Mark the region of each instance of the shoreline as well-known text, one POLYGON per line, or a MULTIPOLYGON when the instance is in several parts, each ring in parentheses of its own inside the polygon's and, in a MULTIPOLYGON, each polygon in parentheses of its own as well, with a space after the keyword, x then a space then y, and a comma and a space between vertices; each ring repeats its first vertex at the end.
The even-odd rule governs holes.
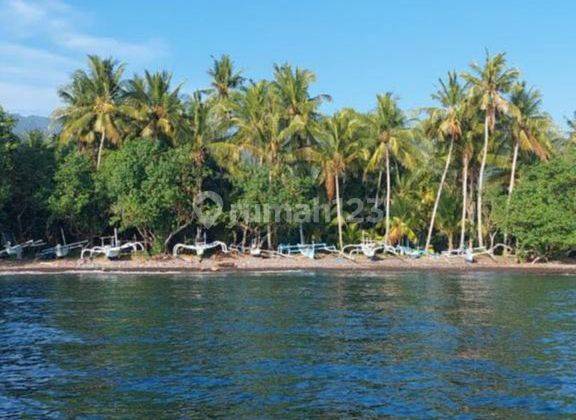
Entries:
POLYGON ((326 256, 313 260, 304 257, 282 258, 258 258, 247 256, 217 256, 200 261, 197 257, 186 256, 178 259, 167 257, 123 259, 116 261, 110 261, 102 258, 90 261, 71 259, 44 261, 0 261, 0 276, 23 274, 163 274, 233 273, 242 272, 248 273, 306 271, 352 272, 356 271, 367 272, 424 272, 428 271, 450 273, 485 272, 516 273, 557 274, 576 275, 576 262, 565 263, 559 262, 550 262, 533 264, 513 262, 500 257, 494 260, 483 258, 473 264, 467 263, 461 259, 436 258, 404 259, 387 257, 374 261, 359 257, 354 261, 334 256, 326 256))

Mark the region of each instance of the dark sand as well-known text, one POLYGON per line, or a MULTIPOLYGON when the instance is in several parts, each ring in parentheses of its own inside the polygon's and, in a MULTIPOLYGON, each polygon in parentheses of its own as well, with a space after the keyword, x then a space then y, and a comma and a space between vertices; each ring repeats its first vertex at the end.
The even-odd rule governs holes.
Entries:
POLYGON ((261 258, 245 256, 216 255, 202 260, 193 256, 184 256, 177 258, 167 257, 135 257, 112 261, 102 258, 91 260, 81 260, 73 258, 45 261, 31 260, 13 261, 0 259, 0 274, 35 273, 90 272, 156 273, 201 272, 270 271, 312 270, 371 271, 438 271, 457 272, 490 271, 576 274, 576 261, 565 262, 527 263, 519 263, 512 259, 480 257, 474 264, 466 263, 463 258, 427 257, 416 259, 386 256, 374 261, 358 255, 353 260, 332 255, 325 256, 312 260, 301 256, 286 258, 281 257, 261 258))

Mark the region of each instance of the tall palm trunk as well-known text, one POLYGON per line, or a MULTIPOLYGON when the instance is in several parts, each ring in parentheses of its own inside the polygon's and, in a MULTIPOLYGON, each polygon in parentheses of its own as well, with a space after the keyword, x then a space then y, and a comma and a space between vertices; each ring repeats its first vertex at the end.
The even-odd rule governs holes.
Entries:
POLYGON ((467 153, 464 153, 463 158, 462 191, 462 197, 463 195, 462 204, 461 226, 460 239, 460 244, 459 248, 464 250, 465 244, 465 238, 467 213, 467 209, 468 177, 468 161, 469 161, 467 153))
POLYGON ((95 168, 99 169, 101 161, 102 154, 105 140, 105 130, 103 130, 101 134, 100 142, 98 150, 97 159, 97 167, 95 168))
MULTIPOLYGON (((508 213, 513 191, 515 184, 515 176, 517 164, 518 155, 519 151, 519 143, 517 140, 515 143, 513 154, 512 162, 510 179, 508 191, 508 195, 506 205, 506 220, 508 217, 508 213)), ((504 244, 507 245, 508 235, 508 229, 506 225, 504 233, 504 244)))
POLYGON ((390 205, 391 189, 390 168, 389 145, 386 145, 385 153, 386 173, 386 203, 385 236, 384 241, 387 246, 388 242, 390 227, 390 205))
MULTIPOLYGON (((267 227, 267 233, 266 235, 267 239, 267 243, 268 249, 272 250, 273 249, 272 228, 272 224, 270 210, 269 211, 268 209, 269 213, 267 216, 268 220, 267 227)), ((272 184, 272 172, 270 168, 269 170, 268 176, 269 180, 269 188, 271 188, 272 184)))
POLYGON ((484 244, 482 232, 482 200, 484 181, 483 182, 485 168, 487 157, 489 138, 489 121, 488 110, 486 113, 484 127, 484 143, 478 181, 477 202, 477 223, 478 243, 479 247, 483 247, 484 244))
POLYGON ((343 240, 342 225, 341 206, 340 199, 339 182, 338 175, 334 175, 335 180, 337 208, 338 231, 339 239, 339 243, 340 251, 344 250, 343 249, 343 240))
POLYGON ((380 197, 381 184, 383 172, 381 169, 379 172, 377 184, 377 188, 374 203, 374 207, 376 210, 379 206, 379 199, 380 201, 379 195, 380 197))
POLYGON ((430 223, 427 237, 426 241, 425 250, 428 250, 431 241, 434 224, 439 204, 443 188, 451 161, 454 142, 454 137, 452 137, 450 143, 449 149, 439 187, 436 197, 434 205, 430 223))

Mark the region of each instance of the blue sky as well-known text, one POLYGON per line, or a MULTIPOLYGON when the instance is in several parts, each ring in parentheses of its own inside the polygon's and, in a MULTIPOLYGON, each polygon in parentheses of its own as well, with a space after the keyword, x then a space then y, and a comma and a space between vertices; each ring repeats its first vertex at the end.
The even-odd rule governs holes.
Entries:
POLYGON ((200 1, 168 0, 163 2, 141 1, 0 0, 0 104, 15 113, 48 115, 58 103, 56 88, 66 82, 73 69, 83 65, 87 52, 114 56, 128 63, 128 75, 146 68, 171 70, 177 82, 185 82, 184 91, 190 91, 207 85, 206 71, 213 55, 228 53, 249 78, 270 78, 273 63, 289 62, 315 71, 318 79, 313 91, 332 94, 334 101, 323 108, 326 113, 347 105, 362 110, 370 110, 377 92, 394 91, 406 109, 428 105, 437 80, 450 69, 465 70, 470 62, 482 60, 485 47, 493 52, 506 51, 511 64, 521 69, 524 78, 543 92, 545 109, 559 122, 576 111, 576 2, 570 1, 426 1, 300 1, 200 1))

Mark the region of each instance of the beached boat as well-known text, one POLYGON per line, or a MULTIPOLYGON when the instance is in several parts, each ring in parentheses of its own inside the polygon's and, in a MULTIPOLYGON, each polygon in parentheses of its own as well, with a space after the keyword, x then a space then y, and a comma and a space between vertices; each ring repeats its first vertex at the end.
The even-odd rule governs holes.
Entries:
POLYGON ((35 257, 42 258, 63 258, 69 255, 72 250, 84 248, 89 241, 85 240, 83 241, 67 244, 58 244, 52 247, 44 249, 37 253, 35 257))
POLYGON ((130 253, 138 251, 144 251, 144 245, 140 242, 135 241, 131 242, 121 243, 118 239, 117 229, 114 229, 114 236, 104 237, 101 238, 101 245, 90 248, 83 248, 81 254, 81 259, 83 259, 87 256, 92 259, 94 256, 103 255, 109 259, 118 259, 122 253, 130 253))
POLYGON ((372 259, 375 258, 378 252, 390 251, 394 251, 393 248, 388 246, 381 241, 376 241, 369 239, 363 234, 361 243, 357 244, 350 244, 343 247, 343 251, 344 253, 348 252, 350 256, 361 253, 365 256, 372 259))
POLYGON ((277 254, 285 256, 295 255, 299 254, 311 259, 314 259, 317 252, 324 252, 335 253, 339 252, 336 247, 332 245, 328 245, 324 243, 314 243, 310 244, 298 244, 294 245, 284 244, 280 244, 277 249, 277 254))
POLYGON ((46 248, 38 252, 36 255, 37 258, 42 258, 46 259, 51 258, 63 258, 69 255, 72 250, 78 249, 82 249, 88 244, 87 240, 80 241, 71 243, 67 243, 64 233, 62 231, 62 244, 58 243, 58 244, 52 247, 46 248))
POLYGON ((44 242, 41 240, 31 240, 26 242, 14 245, 9 241, 4 244, 4 249, 0 250, 0 257, 10 257, 18 259, 22 258, 24 250, 27 248, 36 247, 44 245, 44 242))
POLYGON ((173 256, 176 257, 178 256, 180 252, 185 250, 194 252, 197 255, 201 257, 205 254, 206 251, 213 249, 220 248, 223 253, 229 253, 229 250, 226 244, 220 241, 215 241, 210 243, 202 242, 198 242, 194 244, 188 244, 180 243, 175 245, 173 249, 173 256))
POLYGON ((40 240, 30 240, 19 244, 15 242, 14 236, 10 233, 3 232, 2 235, 2 249, 0 249, 0 257, 6 257, 18 259, 21 259, 23 255, 25 249, 30 248, 38 247, 44 245, 44 241, 40 240))
POLYGON ((246 246, 234 244, 228 245, 228 251, 233 252, 239 254, 248 255, 256 257, 264 256, 268 251, 262 249, 261 245, 261 241, 257 240, 253 240, 250 246, 246 246))

